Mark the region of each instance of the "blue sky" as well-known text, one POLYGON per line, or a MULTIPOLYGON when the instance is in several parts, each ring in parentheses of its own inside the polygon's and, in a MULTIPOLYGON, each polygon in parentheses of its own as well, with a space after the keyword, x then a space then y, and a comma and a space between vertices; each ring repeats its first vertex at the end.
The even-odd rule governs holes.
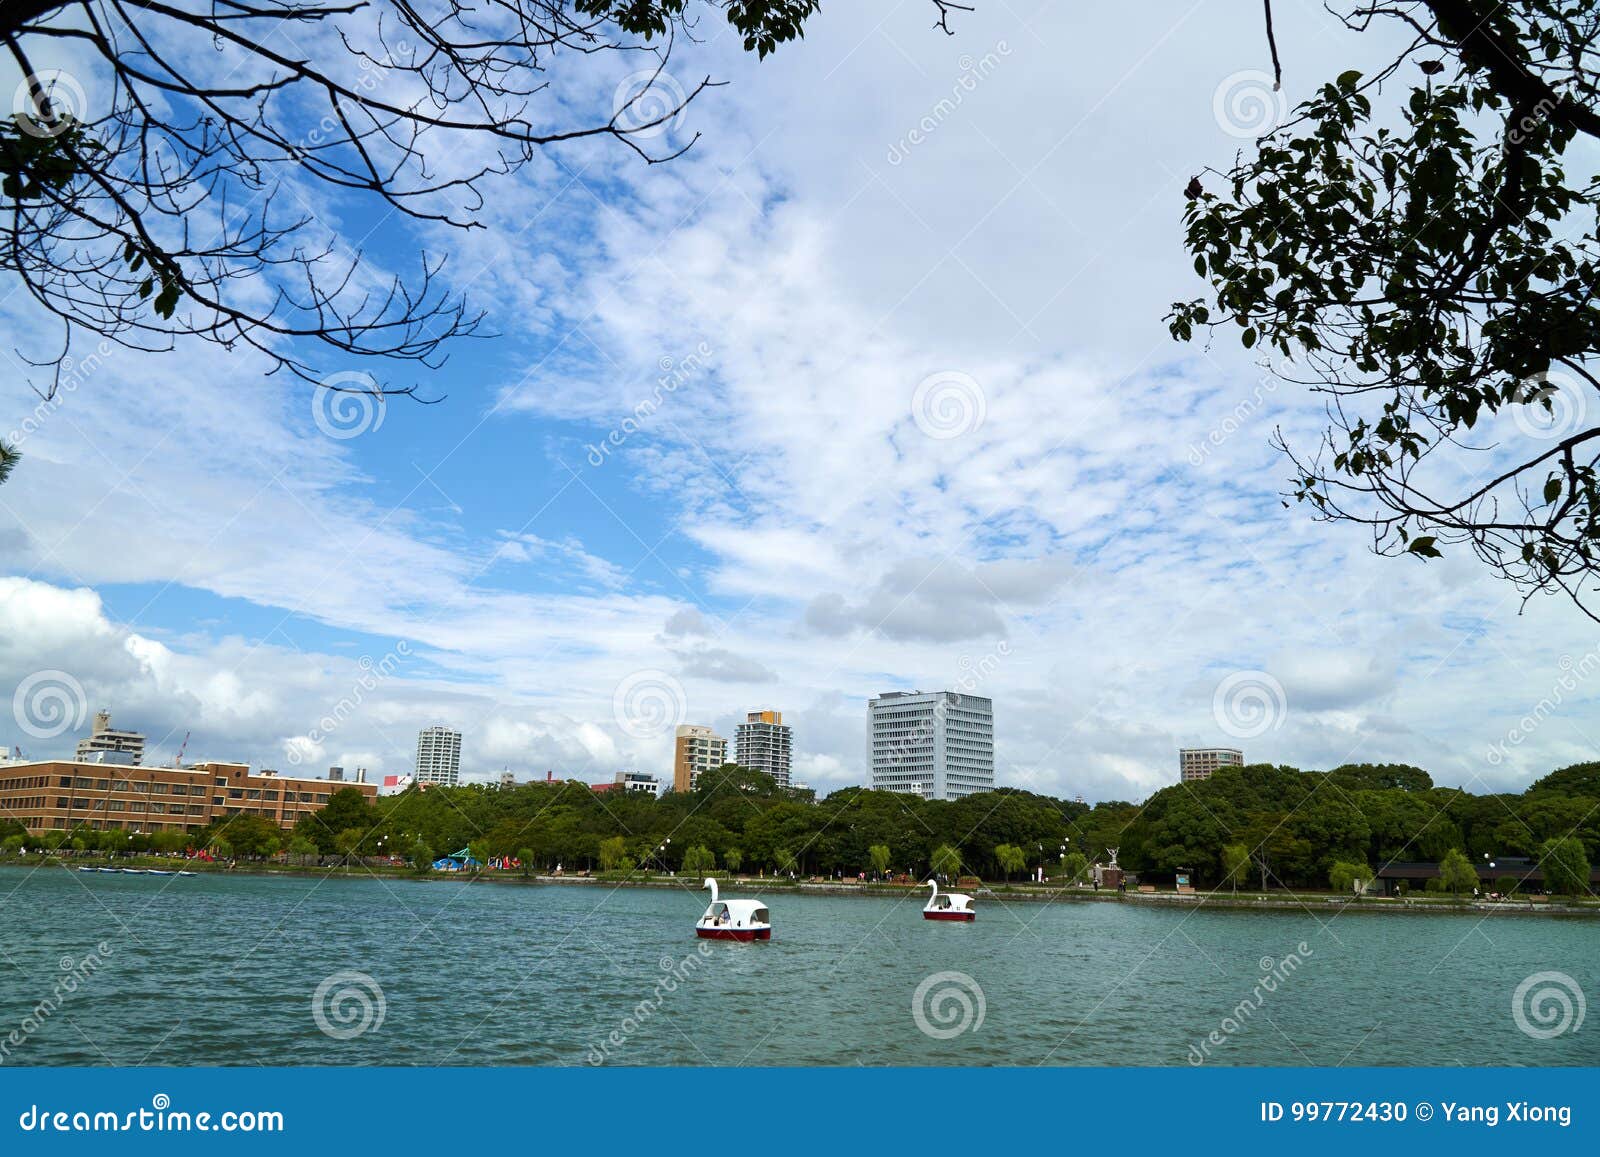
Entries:
MULTIPOLYGON (((707 73, 731 83, 700 96, 661 142, 702 139, 672 165, 647 168, 621 150, 592 144, 555 151, 492 190, 476 235, 371 221, 371 208, 308 189, 321 220, 388 270, 411 268, 419 248, 450 253, 450 282, 486 311, 496 337, 459 344, 440 371, 386 373, 440 403, 390 402, 353 437, 331 437, 318 425, 314 390, 265 373, 264 359, 194 343, 166 358, 115 352, 24 439, 24 463, 0 497, 0 687, 53 671, 167 750, 193 730, 189 754, 283 766, 408 770, 417 729, 440 720, 463 729, 470 774, 565 772, 598 781, 625 767, 670 772, 670 728, 640 725, 640 700, 730 732, 743 711, 776 706, 796 724, 797 774, 824 791, 860 781, 866 697, 889 688, 950 686, 980 670, 975 692, 995 698, 1001 782, 1087 798, 1140 798, 1175 778, 1179 744, 1241 744, 1250 758, 1322 767, 1353 759, 1416 761, 1444 782, 1509 787, 1595 753, 1591 665, 1600 633, 1567 606, 1539 599, 1524 611, 1470 559, 1374 560, 1357 532, 1319 527, 1277 501, 1287 473, 1268 436, 1315 437, 1319 407, 1224 342, 1177 347, 1160 321, 1170 302, 1199 291, 1181 248, 1181 189, 1191 174, 1239 149, 1237 93, 1277 116, 1255 8, 1160 4, 1139 20, 1011 0, 979 6, 951 39, 932 31, 919 4, 829 5, 805 39, 758 67, 720 32, 675 54, 668 74, 685 88, 707 73), (318 725, 374 662, 404 646, 400 660, 331 735, 318 725), (588 451, 615 431, 627 435, 595 466, 588 451)), ((1307 2, 1279 13, 1289 102, 1372 51, 1307 2)), ((607 115, 623 70, 602 60, 564 77, 555 95, 572 114, 607 115)), ((85 724, 57 731, 0 713, 0 741, 40 755, 68 751, 85 724)), ((21 427, 38 403, 15 372, 0 387, 0 432, 21 427)), ((15 293, 0 301, 0 319, 21 345, 36 323, 15 293)))

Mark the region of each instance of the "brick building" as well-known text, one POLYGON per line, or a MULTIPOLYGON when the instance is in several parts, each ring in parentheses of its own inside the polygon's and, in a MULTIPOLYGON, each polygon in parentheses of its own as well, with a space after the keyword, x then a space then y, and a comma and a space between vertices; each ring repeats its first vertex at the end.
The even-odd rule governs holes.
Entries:
POLYGON ((371 800, 376 797, 376 785, 283 776, 271 771, 252 774, 246 764, 207 762, 180 769, 58 760, 10 763, 0 767, 0 816, 21 822, 34 834, 82 828, 130 830, 144 833, 199 830, 218 818, 237 814, 256 815, 290 829, 301 816, 326 806, 333 791, 355 789, 371 800))

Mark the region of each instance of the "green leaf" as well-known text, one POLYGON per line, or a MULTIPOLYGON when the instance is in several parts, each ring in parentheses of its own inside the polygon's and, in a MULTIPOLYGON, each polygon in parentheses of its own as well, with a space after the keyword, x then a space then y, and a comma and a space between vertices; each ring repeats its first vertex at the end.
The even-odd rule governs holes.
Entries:
POLYGON ((1406 552, 1426 557, 1442 557, 1436 546, 1436 538, 1432 536, 1422 536, 1412 540, 1406 552))

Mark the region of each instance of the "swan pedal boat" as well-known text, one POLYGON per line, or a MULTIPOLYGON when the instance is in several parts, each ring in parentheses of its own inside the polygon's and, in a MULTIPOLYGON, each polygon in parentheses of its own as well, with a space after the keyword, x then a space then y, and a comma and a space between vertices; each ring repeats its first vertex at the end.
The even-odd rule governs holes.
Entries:
POLYGON ((960 893, 941 893, 936 880, 931 879, 925 883, 934 890, 923 910, 924 919, 950 921, 975 921, 972 896, 960 893))
POLYGON ((762 901, 743 899, 720 900, 717 881, 707 878, 703 886, 711 891, 711 902, 694 927, 698 938, 736 941, 771 940, 771 929, 769 910, 762 901))

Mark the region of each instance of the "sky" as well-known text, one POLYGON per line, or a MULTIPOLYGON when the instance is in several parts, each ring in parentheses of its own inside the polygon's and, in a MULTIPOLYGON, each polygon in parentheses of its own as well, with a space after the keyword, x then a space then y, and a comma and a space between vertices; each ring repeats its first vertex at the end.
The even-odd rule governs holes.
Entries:
MULTIPOLYGON (((25 454, 0 501, 0 743, 36 758, 69 753, 97 708, 151 737, 155 758, 222 759, 320 775, 328 765, 409 772, 418 729, 439 722, 462 730, 465 778, 568 776, 599 782, 626 768, 670 776, 673 725, 703 722, 730 736, 746 711, 780 709, 795 729, 795 778, 823 792, 864 781, 866 700, 886 690, 954 688, 994 699, 998 783, 1069 797, 1138 800, 1176 780, 1178 746, 1239 746, 1249 760, 1307 767, 1402 760, 1474 790, 1509 790, 1596 753, 1600 629, 1564 602, 1520 597, 1464 554, 1431 561, 1374 558, 1360 529, 1319 525, 1282 497, 1290 470, 1270 436, 1309 446, 1322 426, 1320 403, 1220 337, 1176 345, 1161 320, 1172 302, 1202 292, 1182 245, 1183 185, 1207 166, 1223 166, 1318 84, 1376 58, 1382 43, 1346 32, 1311 0, 1276 6, 1285 91, 1272 92, 1258 6, 1152 2, 1135 15, 1023 0, 980 0, 943 35, 920 0, 826 5, 803 39, 759 63, 710 21, 674 53, 662 83, 686 92, 715 77, 653 143, 691 150, 664 166, 594 141, 547 150, 519 174, 487 185, 482 231, 401 225, 360 202, 295 185, 319 223, 381 270, 414 271, 420 250, 450 255, 444 277, 483 311, 494 336, 459 343, 441 369, 390 371, 436 404, 341 397, 272 375, 262 356, 192 341, 167 356, 79 347, 70 390, 41 407, 22 359, 40 324, 14 286, 0 284, 8 372, 0 383, 0 432, 25 454)), ((638 62, 578 59, 551 90, 552 116, 607 117, 638 62)))

